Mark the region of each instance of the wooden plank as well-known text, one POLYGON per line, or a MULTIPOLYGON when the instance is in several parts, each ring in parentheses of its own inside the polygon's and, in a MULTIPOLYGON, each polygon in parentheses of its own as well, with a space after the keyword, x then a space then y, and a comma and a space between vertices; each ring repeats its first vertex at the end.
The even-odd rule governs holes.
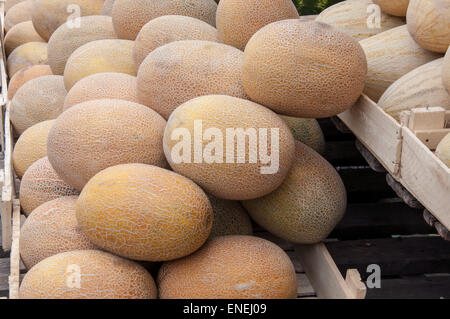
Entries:
POLYGON ((5 115, 5 155, 4 162, 3 181, 0 206, 1 210, 2 236, 2 247, 4 251, 9 251, 11 247, 12 207, 12 201, 14 193, 14 174, 12 166, 12 154, 13 142, 12 129, 10 121, 10 107, 8 103, 5 115))
POLYGON ((296 274, 297 284, 297 298, 301 298, 308 297, 316 296, 315 292, 306 274, 302 273, 298 273, 296 274))
POLYGON ((450 129, 448 128, 441 128, 443 129, 427 130, 418 130, 414 132, 417 138, 425 145, 431 150, 435 150, 439 144, 442 139, 448 134, 450 133, 450 129))
POLYGON ((20 205, 18 200, 15 200, 13 207, 13 230, 12 237, 11 258, 9 284, 9 299, 19 299, 20 272, 20 253, 19 249, 20 245, 20 228, 21 224, 20 205))

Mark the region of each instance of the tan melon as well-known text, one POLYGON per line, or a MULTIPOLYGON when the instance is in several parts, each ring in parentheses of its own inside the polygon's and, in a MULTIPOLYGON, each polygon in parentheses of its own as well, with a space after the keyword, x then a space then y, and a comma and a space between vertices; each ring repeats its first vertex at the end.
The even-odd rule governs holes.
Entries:
POLYGON ((34 4, 32 18, 33 24, 37 32, 47 41, 49 40, 53 32, 60 26, 70 20, 75 29, 81 26, 80 21, 75 20, 81 16, 100 15, 104 1, 105 0, 34 0, 34 4))
POLYGON ((19 295, 21 299, 155 299, 157 295, 157 288, 151 275, 139 264, 99 250, 78 250, 58 254, 45 259, 28 271, 21 284, 19 295))
POLYGON ((5 4, 4 8, 5 6, 5 13, 7 13, 9 9, 16 5, 17 4, 24 1, 28 1, 26 0, 6 0, 5 4))
POLYGON ((160 298, 165 299, 223 299, 267 299, 279 299, 296 298, 297 292, 296 276, 293 264, 286 253, 279 247, 273 243, 258 237, 235 235, 237 236, 223 236, 214 238, 208 241, 200 250, 189 256, 172 262, 164 263, 158 274, 157 280, 160 298))
POLYGON ((441 140, 437 147, 436 152, 436 156, 446 165, 450 168, 450 133, 449 133, 441 140))
POLYGON ((136 69, 132 57, 132 53, 134 42, 128 40, 108 39, 106 40, 98 40, 87 43, 76 49, 69 58, 66 64, 64 72, 64 80, 66 89, 70 90, 73 85, 80 80, 85 77, 92 74, 106 72, 116 72, 128 74, 136 76, 136 69))
POLYGON ((122 73, 106 72, 108 73, 97 73, 86 77, 77 82, 69 91, 65 99, 63 110, 66 110, 74 105, 79 103, 96 99, 118 99, 138 103, 137 92, 137 77, 122 73))
POLYGON ((134 64, 138 67, 151 51, 159 47, 171 42, 183 40, 202 40, 218 42, 217 30, 209 24, 201 20, 185 16, 170 15, 156 18, 145 24, 137 36, 134 47, 133 54, 134 64))
POLYGON ((224 0, 219 3, 216 16, 216 20, 219 37, 220 42, 233 46, 243 51, 247 43, 254 33, 263 27, 273 22, 288 19, 298 19, 299 15, 294 3, 290 0, 224 0))
POLYGON ((420 107, 435 106, 440 106, 450 110, 450 97, 442 82, 442 74, 443 58, 440 58, 421 66, 406 74, 396 81, 387 89, 378 102, 379 106, 396 119, 399 120, 400 112, 420 107))
POLYGON ((444 58, 444 59, 442 67, 442 79, 444 87, 446 87, 448 93, 450 94, 450 46, 444 58))
POLYGON ((112 11, 115 0, 105 0, 102 9, 101 14, 104 15, 108 16, 112 16, 112 11))
POLYGON ((178 15, 187 16, 199 19, 208 23, 215 27, 215 20, 217 5, 213 0, 198 0, 194 1, 178 0, 167 0, 163 1, 145 0, 116 0, 113 7, 112 16, 114 28, 119 38, 133 40, 135 39, 141 29, 146 23, 155 18, 166 15, 178 15))
POLYGON ((8 100, 12 100, 15 94, 20 87, 28 81, 38 77, 48 75, 52 75, 51 68, 47 65, 33 65, 31 66, 25 67, 21 69, 17 72, 14 75, 10 80, 8 87, 8 100))
POLYGON ((30 42, 23 44, 13 50, 8 57, 7 62, 7 67, 8 75, 11 79, 19 70, 28 66, 42 64, 47 64, 47 43, 39 42, 30 42))
POLYGON ((407 73, 424 64, 440 57, 439 54, 427 51, 418 45, 411 37, 405 25, 381 33, 369 38, 359 41, 366 55, 368 66, 368 73, 364 93, 374 101, 377 102, 386 89, 394 82, 407 73))
POLYGON ((450 44, 450 1, 446 0, 411 0, 407 12, 407 24, 409 32, 415 41, 424 48, 431 51, 442 53, 446 52, 450 44))
POLYGON ((25 172, 33 163, 47 155, 47 140, 48 134, 55 120, 48 120, 35 124, 24 131, 15 144, 12 156, 13 165, 16 174, 20 179, 25 172))
POLYGON ((8 55, 16 48, 23 44, 30 42, 45 42, 45 40, 40 37, 34 29, 33 25, 31 21, 26 21, 17 24, 9 30, 5 37, 4 42, 5 47, 6 55, 8 55))
POLYGON ((372 0, 349 0, 340 2, 322 11, 316 19, 317 21, 329 24, 350 35, 358 41, 372 36, 379 33, 401 25, 406 24, 403 18, 396 17, 380 12, 372 0))
POLYGON ((61 75, 63 74, 66 63, 70 56, 76 49, 89 42, 97 40, 108 39, 115 39, 116 37, 113 29, 111 17, 103 16, 88 16, 80 18, 80 28, 73 28, 70 22, 66 22, 57 29, 55 31, 50 38, 48 44, 48 62, 54 74, 61 75))
POLYGON ((10 32, 8 31, 17 24, 27 21, 31 20, 33 5, 33 0, 26 0, 28 1, 19 2, 9 9, 4 18, 4 24, 5 32, 10 32))
POLYGON ((300 142, 296 142, 295 160, 287 177, 281 186, 273 192, 263 197, 248 201, 242 202, 254 221, 274 235, 295 243, 306 244, 318 243, 325 239, 342 218, 346 209, 346 191, 343 182, 333 166, 312 149, 300 142))
POLYGON ((272 23, 259 30, 250 40, 245 49, 242 80, 245 90, 252 100, 268 107, 280 114, 299 117, 315 118, 332 116, 342 112, 351 107, 356 101, 362 92, 367 71, 366 59, 358 42, 348 35, 326 24, 313 21, 302 22, 299 18, 272 23))
POLYGON ((23 176, 20 186, 19 197, 21 206, 24 213, 27 216, 35 209, 42 204, 57 198, 64 196, 79 195, 78 191, 71 187, 60 178, 49 162, 47 157, 45 157, 33 163, 27 170, 23 176))
POLYGON ((139 69, 137 78, 138 96, 140 103, 150 107, 167 119, 176 107, 193 98, 204 95, 213 94, 222 94, 247 99, 242 82, 242 65, 244 56, 243 52, 233 47, 224 44, 207 41, 190 40, 172 42, 151 52, 142 63, 139 69))
POLYGON ((86 185, 81 193, 77 203, 77 219, 82 231, 86 233, 94 244, 115 254, 137 260, 154 261, 165 261, 179 258, 192 253, 202 246, 210 234, 213 216, 211 205, 206 195, 201 188, 188 179, 171 171, 154 166, 142 164, 124 164, 108 168, 95 175, 86 185))
POLYGON ((390 15, 402 17, 406 17, 407 10, 409 3, 410 0, 373 0, 374 3, 380 6, 381 10, 386 13, 390 15))
POLYGON ((294 140, 286 123, 274 113, 265 107, 247 100, 223 95, 210 95, 196 98, 185 103, 176 109, 168 120, 164 135, 164 151, 167 159, 173 170, 193 180, 209 193, 219 198, 235 200, 256 198, 264 195, 274 190, 280 185, 287 174, 293 160, 294 146, 294 140), (266 162, 259 152, 265 145, 271 156, 266 162), (228 131, 233 131, 241 142, 233 143, 236 139, 228 131), (201 128, 206 136, 202 138, 198 133, 201 128), (247 133, 254 138, 248 143, 247 133), (266 137, 259 138, 264 132, 266 137))

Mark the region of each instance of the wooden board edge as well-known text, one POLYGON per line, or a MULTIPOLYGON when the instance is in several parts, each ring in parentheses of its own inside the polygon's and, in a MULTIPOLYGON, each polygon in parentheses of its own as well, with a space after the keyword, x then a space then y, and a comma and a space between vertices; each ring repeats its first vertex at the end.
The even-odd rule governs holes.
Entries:
POLYGON ((12 244, 10 258, 10 263, 9 290, 9 299, 19 299, 20 273, 20 228, 21 224, 20 209, 20 205, 18 200, 14 200, 13 209, 13 223, 12 244))
POLYGON ((14 194, 14 174, 12 164, 12 154, 13 142, 12 129, 10 119, 9 105, 8 104, 5 114, 5 146, 3 175, 3 179, 1 193, 1 201, 0 205, 1 209, 2 245, 2 249, 5 251, 10 251, 12 240, 11 236, 12 232, 12 222, 13 202, 12 202, 14 194))

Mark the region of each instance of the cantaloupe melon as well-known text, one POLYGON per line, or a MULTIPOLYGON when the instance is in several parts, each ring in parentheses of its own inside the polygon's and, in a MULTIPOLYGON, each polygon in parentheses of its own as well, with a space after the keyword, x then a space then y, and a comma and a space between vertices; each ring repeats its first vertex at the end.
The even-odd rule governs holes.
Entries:
POLYGON ((82 231, 86 233, 92 242, 102 248, 118 255, 138 260, 153 261, 165 261, 180 258, 192 253, 202 246, 210 234, 213 217, 211 205, 205 193, 194 183, 188 179, 171 171, 154 166, 142 164, 125 164, 107 168, 96 175, 88 182, 81 193, 77 203, 77 219, 82 231))
POLYGON ((105 0, 102 9, 101 14, 104 15, 108 16, 112 16, 112 11, 115 0, 105 0))
POLYGON ((13 6, 6 14, 4 18, 4 24, 5 32, 10 32, 8 31, 17 24, 23 22, 31 20, 33 5, 33 0, 29 0, 20 2, 13 6))
POLYGON ((202 40, 218 42, 217 30, 209 24, 201 20, 186 16, 172 15, 167 16, 162 16, 154 19, 145 24, 137 36, 134 47, 133 54, 134 63, 138 68, 147 55, 155 49, 168 43, 181 40, 202 40))
POLYGON ((41 42, 29 42, 19 46, 13 50, 10 54, 7 59, 7 68, 8 75, 11 79, 17 71, 25 67, 33 65, 43 64, 47 64, 47 43, 41 42))
POLYGON ((270 110, 256 103, 246 100, 224 95, 209 95, 193 99, 183 104, 174 111, 168 120, 164 135, 164 151, 167 159, 173 170, 193 180, 209 193, 220 198, 233 200, 250 199, 262 196, 274 190, 280 185, 287 174, 293 160, 294 148, 294 140, 289 128, 283 120, 270 110), (264 153, 270 157, 265 158, 264 153))
POLYGON ((98 250, 78 250, 58 254, 45 259, 28 271, 21 284, 19 295, 21 299, 153 299, 157 297, 157 288, 151 275, 140 265, 132 261, 98 250))
POLYGON ((407 10, 409 3, 410 0, 373 0, 374 3, 380 6, 381 10, 386 13, 390 15, 402 17, 406 17, 407 10))
POLYGON ((25 266, 29 269, 42 260, 46 258, 66 251, 95 249, 96 247, 91 243, 86 235, 82 233, 78 226, 76 216, 76 203, 79 196, 64 196, 45 203, 36 208, 28 217, 21 228, 20 247, 20 254, 25 266))
POLYGON ((38 77, 48 75, 52 75, 51 68, 47 65, 33 65, 31 66, 25 67, 16 72, 9 82, 8 89, 8 100, 12 100, 15 94, 20 87, 28 81, 38 77))
POLYGON ((389 114, 398 120, 400 115, 400 112, 414 108, 432 106, 440 106, 450 110, 450 97, 442 82, 442 76, 443 58, 440 58, 423 65, 406 74, 396 81, 387 89, 378 102, 378 105, 384 109, 389 114))
POLYGON ((441 140, 437 147, 436 152, 436 156, 446 165, 450 168, 450 133, 449 133, 441 140))
POLYGON ((74 105, 79 103, 96 99, 119 99, 138 103, 137 92, 137 80, 135 76, 122 73, 107 72, 105 73, 97 73, 86 77, 77 82, 70 90, 66 96, 63 109, 66 110, 74 105))
POLYGON ((276 299, 295 298, 297 294, 296 276, 293 264, 286 253, 279 247, 273 243, 258 237, 234 235, 236 236, 224 236, 216 237, 208 241, 200 250, 189 256, 172 262, 164 263, 158 274, 157 280, 160 298, 167 299, 175 298, 190 299, 219 299, 223 298, 230 299, 261 299, 265 298, 276 299))
POLYGON ((112 16, 114 28, 119 38, 125 39, 134 40, 143 26, 151 20, 160 16, 169 15, 179 15, 188 16, 199 19, 215 26, 215 20, 217 5, 213 0, 198 0, 194 1, 178 0, 167 0, 163 1, 145 0, 116 0, 113 7, 112 16))
POLYGON ((167 119, 176 107, 193 98, 204 95, 213 94, 222 94, 247 99, 242 82, 242 74, 243 52, 233 47, 224 44, 207 41, 193 40, 172 42, 151 52, 144 60, 139 68, 137 79, 138 94, 139 102, 153 109, 167 119))
POLYGON ((47 157, 45 157, 33 163, 26 171, 22 178, 20 186, 19 197, 21 206, 24 213, 27 216, 35 209, 42 204, 62 196, 79 195, 78 191, 71 187, 60 178, 49 162, 47 157))
POLYGON ((329 24, 350 35, 358 41, 372 36, 379 33, 401 25, 406 24, 403 18, 396 17, 380 12, 378 8, 376 8, 372 0, 349 0, 340 2, 322 11, 316 19, 317 21, 329 24))
POLYGON ((16 133, 21 134, 28 128, 37 123, 47 120, 55 119, 61 113, 66 93, 62 76, 52 75, 47 75, 30 80, 21 86, 16 93, 11 103, 11 119, 16 133))
POLYGON ((442 79, 444 87, 446 88, 448 93, 450 94, 450 46, 444 58, 444 59, 442 67, 442 79))
POLYGON ((224 0, 219 3, 216 16, 216 23, 220 42, 233 46, 243 51, 247 43, 253 34, 263 27, 273 22, 288 19, 299 19, 299 14, 292 0, 224 0))
POLYGON ((424 48, 431 51, 442 53, 446 52, 450 44, 450 1, 446 0, 411 0, 407 12, 407 24, 409 32, 415 41, 424 48))
POLYGON ((80 28, 73 28, 70 22, 66 22, 57 29, 55 31, 50 38, 48 44, 48 62, 54 74, 63 75, 66 63, 70 56, 76 49, 89 42, 97 40, 108 39, 114 39, 116 36, 113 29, 111 17, 96 15, 98 16, 88 16, 80 18, 80 28))
POLYGON ((12 156, 13 165, 17 176, 21 178, 25 172, 33 163, 47 155, 47 140, 48 134, 55 120, 49 120, 47 121, 40 122, 30 127, 24 131, 15 144, 12 156))
POLYGON ((346 110, 354 104, 362 92, 367 71, 367 66, 364 54, 358 42, 348 35, 327 24, 313 21, 302 22, 298 19, 292 19, 272 23, 259 30, 250 40, 245 49, 242 80, 245 90, 252 100, 268 107, 278 113, 291 116, 313 118, 333 116, 346 110))
POLYGON ((405 25, 381 33, 369 38, 359 41, 365 53, 368 64, 368 71, 364 93, 374 101, 377 102, 386 89, 399 78, 416 68, 441 56, 436 53, 430 52, 424 49, 417 44, 410 35, 405 25))
POLYGON ((4 41, 5 51, 8 56, 14 49, 23 44, 30 42, 45 42, 37 33, 34 29, 31 21, 26 21, 17 24, 9 30, 5 37, 4 41))
POLYGON ((5 13, 7 13, 9 9, 16 5, 17 4, 24 1, 28 1, 26 0, 6 0, 5 4, 4 8, 5 6, 5 13))
POLYGON ((98 40, 87 43, 76 49, 69 58, 66 64, 64 72, 64 80, 66 89, 70 90, 73 85, 81 79, 92 74, 106 72, 116 72, 129 74, 135 76, 136 70, 132 57, 132 53, 134 42, 128 40, 109 39, 105 40, 98 40))
POLYGON ((312 149, 300 142, 296 142, 295 160, 292 167, 282 185, 273 192, 263 197, 248 201, 242 202, 254 221, 274 235, 295 243, 306 244, 318 243, 327 237, 344 215, 346 208, 346 192, 344 184, 333 166, 312 149))
POLYGON ((32 16, 33 25, 38 33, 47 41, 49 40, 53 32, 60 26, 70 20, 75 29, 81 26, 80 21, 76 19, 81 16, 100 15, 104 1, 105 0, 34 0, 34 4, 32 16))

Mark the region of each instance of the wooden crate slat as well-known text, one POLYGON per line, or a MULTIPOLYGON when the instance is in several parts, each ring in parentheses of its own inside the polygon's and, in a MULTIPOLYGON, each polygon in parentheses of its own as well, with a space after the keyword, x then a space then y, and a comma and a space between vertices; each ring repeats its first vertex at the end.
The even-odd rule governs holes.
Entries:
POLYGON ((4 159, 3 182, 1 196, 1 201, 0 205, 1 209, 2 238, 2 247, 4 251, 9 251, 11 247, 12 221, 12 201, 14 194, 14 174, 12 166, 12 154, 13 142, 12 129, 10 119, 10 107, 8 103, 5 114, 5 155, 4 159))
POLYGON ((13 207, 13 220, 12 239, 10 271, 9 284, 9 299, 19 299, 20 272, 20 242, 19 244, 20 238, 21 216, 20 213, 20 205, 18 200, 15 200, 13 207))
POLYGON ((302 273, 297 273, 296 277, 297 279, 297 297, 300 298, 307 297, 311 297, 316 295, 314 290, 306 274, 302 273))

